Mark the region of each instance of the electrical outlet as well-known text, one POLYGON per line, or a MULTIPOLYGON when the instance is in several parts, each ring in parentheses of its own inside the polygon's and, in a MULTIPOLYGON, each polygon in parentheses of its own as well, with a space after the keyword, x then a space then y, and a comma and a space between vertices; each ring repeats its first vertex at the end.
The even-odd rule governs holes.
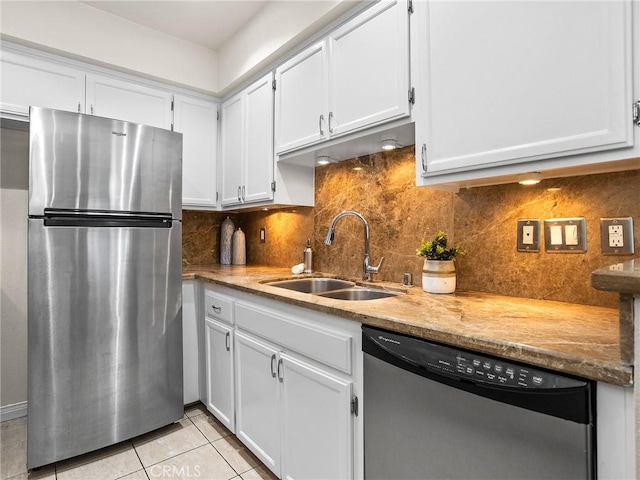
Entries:
POLYGON ((261 228, 260 229, 260 243, 265 243, 266 241, 266 229, 267 228, 263 227, 261 228))
POLYGON ((544 221, 545 235, 545 251, 551 253, 584 253, 587 251, 586 228, 586 221, 584 217, 577 217, 573 218, 563 218, 547 219, 544 221))
POLYGON ((517 250, 521 252, 539 252, 540 224, 540 219, 518 219, 517 224, 517 250))
POLYGON ((602 253, 606 255, 628 255, 634 253, 633 222, 633 217, 620 217, 618 218, 601 218, 601 239, 602 253))

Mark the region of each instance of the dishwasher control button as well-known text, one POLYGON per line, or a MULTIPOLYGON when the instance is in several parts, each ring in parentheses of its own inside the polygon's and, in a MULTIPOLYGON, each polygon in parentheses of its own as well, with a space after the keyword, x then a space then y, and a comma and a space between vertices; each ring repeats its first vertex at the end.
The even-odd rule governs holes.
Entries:
POLYGON ((507 367, 506 370, 506 374, 510 379, 514 379, 515 373, 515 369, 511 367, 507 367))
POLYGON ((495 374, 491 373, 487 373, 487 379, 489 380, 493 380, 491 381, 495 380, 496 376, 495 374))
POLYGON ((475 369, 472 367, 471 366, 467 366, 465 372, 465 373, 469 375, 473 375, 475 373, 475 369))
POLYGON ((473 361, 472 362, 475 367, 479 367, 481 365, 481 361, 478 359, 473 359, 473 361))
POLYGON ((500 383, 507 383, 508 380, 507 377, 502 376, 498 376, 498 379, 500 383))
POLYGON ((492 366, 491 362, 487 361, 484 361, 483 364, 483 368, 486 370, 490 370, 492 366))
POLYGON ((532 377, 532 381, 535 385, 539 386, 543 384, 543 377, 537 375, 533 375, 532 377))
POLYGON ((503 366, 500 364, 495 364, 494 369, 496 373, 502 373, 503 371, 503 366))

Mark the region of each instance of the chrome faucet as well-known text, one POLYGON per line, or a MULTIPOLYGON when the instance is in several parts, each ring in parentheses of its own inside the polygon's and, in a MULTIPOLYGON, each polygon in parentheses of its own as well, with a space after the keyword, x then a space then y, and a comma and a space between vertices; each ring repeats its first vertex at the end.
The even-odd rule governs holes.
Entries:
POLYGON ((368 281, 372 281, 372 274, 378 273, 385 257, 382 257, 378 266, 371 266, 369 263, 370 259, 369 252, 369 245, 370 231, 368 223, 364 217, 360 213, 353 211, 343 211, 334 217, 329 228, 325 241, 325 245, 331 245, 334 239, 334 232, 337 221, 344 216, 354 216, 358 218, 362 221, 364 228, 364 248, 363 271, 362 279, 368 281))

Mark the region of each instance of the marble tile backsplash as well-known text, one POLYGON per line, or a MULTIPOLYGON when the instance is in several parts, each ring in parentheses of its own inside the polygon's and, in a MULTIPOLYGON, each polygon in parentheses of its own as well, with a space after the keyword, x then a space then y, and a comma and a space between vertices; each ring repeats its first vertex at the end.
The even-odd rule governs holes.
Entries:
MULTIPOLYGON (((412 273, 415 285, 420 286, 422 262, 414 253, 421 239, 430 237, 441 229, 448 233, 452 242, 461 244, 468 254, 457 262, 459 288, 508 295, 612 307, 618 307, 617 294, 594 290, 590 285, 590 272, 600 267, 626 260, 631 256, 603 256, 600 251, 599 221, 601 217, 634 216, 636 248, 640 249, 640 170, 542 181, 539 185, 530 187, 513 184, 463 189, 457 194, 415 186, 414 148, 410 146, 388 153, 381 153, 315 168, 315 207, 250 212, 231 215, 235 223, 245 231, 247 238, 247 260, 249 264, 287 267, 301 262, 307 237, 312 239, 315 270, 356 277, 361 276, 364 240, 363 225, 355 217, 345 217, 337 223, 333 246, 325 246, 324 240, 332 218, 343 210, 356 210, 366 218, 371 228, 370 245, 371 262, 376 263, 385 258, 378 280, 401 282, 403 273, 412 273), (587 220, 587 254, 520 253, 516 249, 516 222, 518 218, 548 218, 582 216, 587 220), (266 243, 259 242, 259 228, 266 228, 266 243)), ((227 213, 185 211, 183 217, 183 265, 218 263, 220 226, 227 213)))

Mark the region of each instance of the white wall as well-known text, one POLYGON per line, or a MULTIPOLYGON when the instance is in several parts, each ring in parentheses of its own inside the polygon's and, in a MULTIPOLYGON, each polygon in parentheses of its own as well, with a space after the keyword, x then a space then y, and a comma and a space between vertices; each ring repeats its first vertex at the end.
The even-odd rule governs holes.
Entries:
POLYGON ((214 95, 221 95, 236 87, 292 49, 362 2, 351 0, 301 1, 271 1, 242 29, 217 52, 164 34, 78 2, 77 1, 0 1, 0 32, 3 39, 141 76, 214 95))
POLYGON ((218 68, 217 53, 204 47, 198 46, 128 21, 78 2, 64 1, 1 1, 0 6, 0 30, 2 38, 53 52, 60 53, 108 67, 201 91, 207 93, 218 92, 218 68))
POLYGON ((219 84, 221 91, 225 91, 239 82, 246 79, 315 34, 327 25, 357 5, 359 1, 335 0, 327 0, 322 2, 286 1, 273 1, 266 4, 248 24, 228 41, 218 50, 219 84))
POLYGON ((0 407, 27 401, 27 213, 28 191, 28 132, 1 128, 0 133, 0 316, 0 407))

